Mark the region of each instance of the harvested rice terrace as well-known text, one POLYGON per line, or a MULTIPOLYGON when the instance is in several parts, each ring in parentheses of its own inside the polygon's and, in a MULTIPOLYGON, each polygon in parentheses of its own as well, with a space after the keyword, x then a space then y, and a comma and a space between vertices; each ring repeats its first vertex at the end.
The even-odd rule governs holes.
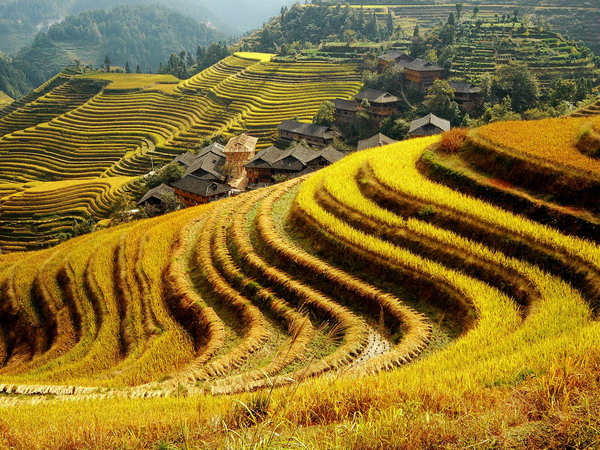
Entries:
POLYGON ((169 396, 184 388, 190 393, 232 394, 328 376, 350 380, 366 374, 380 374, 380 379, 433 392, 442 387, 460 391, 473 386, 495 386, 498 380, 509 380, 525 368, 543 371, 553 355, 562 352, 584 353, 597 344, 600 331, 597 320, 600 272, 600 250, 594 242, 567 234, 495 205, 494 196, 477 198, 464 195, 446 180, 431 179, 420 160, 437 145, 437 138, 425 138, 357 153, 314 175, 207 205, 81 237, 44 251, 0 256, 0 338, 0 390, 10 394, 1 401, 6 407, 53 393, 53 400, 169 396))
MULTIPOLYGON (((352 97, 362 87, 356 66, 324 63, 319 61, 299 63, 270 62, 272 55, 243 53, 228 58, 188 80, 181 81, 169 75, 123 74, 102 73, 92 74, 62 73, 31 93, 0 110, 0 185, 0 206, 5 212, 0 218, 0 248, 4 251, 35 249, 56 243, 86 208, 68 203, 50 183, 46 195, 26 187, 33 182, 82 182, 80 186, 102 185, 143 175, 150 171, 153 163, 159 167, 218 133, 227 137, 246 130, 261 138, 259 149, 274 143, 276 126, 282 121, 296 117, 311 120, 324 100, 352 97), (20 191, 30 192, 22 198, 35 203, 35 195, 47 205, 28 215, 7 213, 13 208, 17 212, 21 208, 10 195, 20 191)), ((104 218, 110 208, 87 208, 87 212, 97 219, 104 218)), ((91 188, 90 196, 97 192, 91 188)))

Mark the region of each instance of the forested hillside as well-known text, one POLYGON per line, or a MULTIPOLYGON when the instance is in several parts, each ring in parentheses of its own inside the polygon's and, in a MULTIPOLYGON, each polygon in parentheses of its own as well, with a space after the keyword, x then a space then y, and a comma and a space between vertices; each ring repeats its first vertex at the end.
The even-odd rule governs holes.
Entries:
POLYGON ((138 5, 136 6, 120 6, 108 11, 102 10, 91 11, 68 17, 62 22, 51 26, 48 32, 40 32, 31 45, 22 49, 11 61, 0 59, 0 89, 15 97, 26 93, 60 71, 64 67, 78 62, 84 65, 98 66, 106 63, 107 55, 111 64, 124 68, 127 62, 133 71, 138 66, 145 71, 156 71, 160 63, 168 58, 171 53, 183 50, 195 52, 198 45, 206 45, 225 38, 224 34, 195 20, 163 7, 154 5, 138 5))

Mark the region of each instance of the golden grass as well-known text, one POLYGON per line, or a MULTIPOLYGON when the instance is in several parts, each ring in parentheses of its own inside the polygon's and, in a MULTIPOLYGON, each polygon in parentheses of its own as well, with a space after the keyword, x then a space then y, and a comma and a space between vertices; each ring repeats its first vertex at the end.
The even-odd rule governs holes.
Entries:
POLYGON ((589 117, 567 118, 545 119, 534 121, 498 122, 487 125, 476 130, 472 136, 476 139, 481 138, 485 142, 514 153, 546 162, 574 168, 597 177, 600 173, 600 161, 589 157, 579 151, 576 146, 578 135, 583 126, 591 122, 589 117))
MULTIPOLYGON (((80 237, 49 250, 19 255, 0 255, 0 448, 150 448, 171 445, 208 448, 371 447, 415 448, 484 446, 495 447, 592 447, 597 443, 600 324, 593 312, 600 262, 600 248, 594 243, 569 236, 427 179, 417 168, 420 157, 440 138, 432 136, 359 152, 308 177, 197 208, 80 237), (461 336, 438 348, 426 349, 432 329, 429 318, 418 312, 425 298, 439 309, 446 308, 463 327, 461 336), (354 367, 364 351, 374 326, 386 340, 400 328, 402 332, 389 351, 354 367), (319 359, 301 355, 315 344, 320 351, 327 343, 314 343, 317 322, 327 322, 336 345, 319 359), (298 185, 298 193, 282 220, 275 212, 277 203, 298 185), (415 294, 414 306, 388 292, 390 282, 415 294), (34 395, 1 394, 13 383, 33 389, 34 395), (77 394, 62 384, 94 387, 77 394), (226 393, 264 389, 260 392, 217 396, 205 392, 226 393), (548 261, 558 263, 563 270, 549 270, 548 261), (357 276, 344 271, 350 262, 357 276), (163 397, 139 400, 127 396, 163 397), (521 250, 509 253, 510 242, 521 250)), ((55 186, 67 190, 67 182, 55 186)))

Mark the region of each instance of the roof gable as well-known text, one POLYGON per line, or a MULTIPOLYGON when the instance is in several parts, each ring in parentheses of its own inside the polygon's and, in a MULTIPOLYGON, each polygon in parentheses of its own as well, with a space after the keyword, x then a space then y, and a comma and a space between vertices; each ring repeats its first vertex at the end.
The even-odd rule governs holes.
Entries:
POLYGON ((426 116, 422 117, 411 122, 409 130, 409 134, 424 126, 430 124, 438 128, 443 131, 447 131, 451 129, 450 121, 438 117, 431 113, 426 116))

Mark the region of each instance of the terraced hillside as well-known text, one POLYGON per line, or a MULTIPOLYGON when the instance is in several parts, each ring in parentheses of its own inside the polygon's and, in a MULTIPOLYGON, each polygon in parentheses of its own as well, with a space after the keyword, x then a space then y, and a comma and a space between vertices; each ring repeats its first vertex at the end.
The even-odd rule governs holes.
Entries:
MULTIPOLYGON (((517 1, 482 3, 463 2, 462 14, 463 18, 470 19, 475 5, 479 8, 476 18, 496 20, 496 15, 513 17, 516 10, 519 17, 533 16, 538 21, 542 20, 551 24, 556 31, 571 38, 582 42, 596 52, 600 52, 600 44, 598 40, 600 19, 600 9, 597 3, 579 0, 566 2, 554 1, 528 2, 524 5, 517 1)), ((418 24, 422 28, 430 28, 436 26, 440 21, 445 22, 451 12, 456 14, 456 8, 455 3, 444 3, 433 1, 416 2, 399 0, 395 1, 372 2, 364 7, 367 14, 373 9, 379 14, 387 14, 390 10, 399 19, 402 26, 409 32, 418 24)), ((359 8, 362 6, 354 5, 359 8)))
POLYGON ((450 71, 450 75, 462 78, 477 78, 484 73, 494 73, 498 65, 514 60, 525 62, 532 71, 539 79, 542 88, 550 86, 555 79, 575 79, 584 78, 597 79, 599 72, 591 56, 582 52, 573 43, 569 42, 559 35, 550 31, 540 31, 540 28, 513 28, 512 23, 487 23, 479 27, 472 25, 467 27, 464 34, 458 39, 455 47, 455 55, 450 71))
MULTIPOLYGON (((536 430, 549 428, 550 447, 593 442, 598 415, 597 391, 592 384, 589 396, 557 394, 580 384, 561 384, 571 367, 590 367, 599 348, 600 254, 597 231, 587 238, 577 236, 584 226, 560 231, 557 224, 545 225, 518 202, 510 212, 497 195, 465 195, 453 176, 442 177, 432 168, 433 152, 445 153, 436 136, 359 152, 311 176, 203 206, 85 236, 45 251, 0 256, 0 381, 2 420, 12 442, 26 442, 35 447, 77 445, 152 447, 165 442, 235 447, 258 441, 266 447, 301 441, 307 447, 324 445, 365 446, 384 437, 390 446, 435 446, 452 441, 464 445, 490 438, 507 446, 537 443, 535 434, 513 435, 508 428, 536 419, 536 430), (514 387, 528 386, 540 380, 539 404, 509 400, 510 425, 493 415, 514 387), (544 408, 567 408, 581 400, 588 407, 578 410, 588 422, 570 422, 567 434, 557 433, 563 416, 547 416, 544 408), (490 417, 485 430, 462 427, 475 404, 490 417), (31 420, 41 406, 53 419, 52 429, 31 420), (370 430, 338 436, 331 431, 352 423, 370 430), (182 392, 189 397, 135 402, 124 397, 181 396, 182 392), (90 400, 84 408, 60 400, 90 400), (181 425, 189 420, 194 424, 182 438, 181 425), (419 434, 427 413, 428 434, 419 434), (418 423, 405 414, 410 404, 418 423), (266 387, 262 394, 237 395, 266 387), (219 397, 206 394, 237 394, 219 397)), ((579 171, 575 153, 547 151, 546 158, 520 143, 518 123, 502 124, 514 131, 511 142, 497 143, 504 131, 485 127, 469 136, 472 145, 486 145, 517 166, 526 154, 529 171, 543 176, 548 167, 593 186, 597 181, 596 161, 588 158, 589 170, 579 171)), ((593 197, 584 198, 591 227, 598 218, 593 197)), ((535 194, 515 185, 515 195, 525 199, 535 194)), ((480 159, 481 170, 492 170, 496 164, 480 159)), ((465 160, 477 151, 466 150, 460 156, 465 160)), ((523 387, 523 399, 535 392, 523 387)), ((547 128, 543 121, 528 127, 547 128)), ((511 183, 511 174, 498 180, 511 183)), ((565 215, 578 215, 565 207, 565 215)))
MULTIPOLYGON (((259 146, 264 147, 274 143, 276 126, 282 121, 296 117, 310 121, 324 100, 354 96, 361 85, 356 67, 316 61, 305 63, 271 62, 272 55, 258 54, 239 54, 228 58, 188 80, 182 81, 169 75, 118 74, 109 73, 87 74, 62 73, 27 96, 0 110, 0 181, 8 192, 24 189, 32 182, 87 180, 92 184, 105 183, 113 177, 135 177, 146 174, 155 165, 167 163, 176 156, 203 143, 205 139, 221 135, 226 138, 246 130, 261 139, 259 146)), ((56 215, 44 216, 22 211, 11 211, 6 199, 0 199, 0 212, 0 231, 0 246, 3 250, 32 249, 56 242, 58 233, 66 219, 79 215, 69 206, 63 211, 56 210, 59 200, 44 196, 48 210, 56 211, 56 215), (31 233, 18 233, 19 239, 2 239, 16 229, 31 229, 31 233), (38 234, 35 222, 43 222, 46 233, 38 234), (57 222, 53 232, 51 222, 57 222)), ((31 197, 38 194, 44 189, 31 191, 31 197)), ((55 192, 50 185, 46 192, 55 192)))

